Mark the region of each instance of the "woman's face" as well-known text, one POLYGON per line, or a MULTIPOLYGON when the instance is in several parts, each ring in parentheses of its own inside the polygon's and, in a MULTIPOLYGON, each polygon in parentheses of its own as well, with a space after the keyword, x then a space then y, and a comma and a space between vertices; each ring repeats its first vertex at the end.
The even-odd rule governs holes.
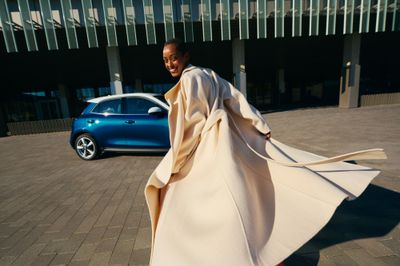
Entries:
POLYGON ((182 73, 182 72, 187 65, 189 60, 189 56, 188 53, 183 54, 179 51, 176 49, 176 45, 174 44, 168 44, 164 46, 163 51, 163 58, 166 69, 168 70, 173 77, 180 77, 182 73))

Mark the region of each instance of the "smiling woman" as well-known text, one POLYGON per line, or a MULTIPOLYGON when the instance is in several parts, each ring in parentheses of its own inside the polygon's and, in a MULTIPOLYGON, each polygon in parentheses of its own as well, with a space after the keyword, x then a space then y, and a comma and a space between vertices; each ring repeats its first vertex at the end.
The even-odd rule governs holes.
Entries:
POLYGON ((190 57, 187 49, 184 43, 175 39, 165 43, 163 50, 163 58, 166 69, 168 70, 173 77, 180 77, 183 71, 187 66, 189 62, 190 57))
POLYGON ((152 251, 150 265, 277 265, 304 244, 327 223, 342 200, 359 196, 369 183, 380 172, 361 166, 340 162, 344 160, 363 159, 383 159, 385 155, 382 149, 366 150, 327 158, 289 147, 271 138, 269 127, 260 113, 248 103, 245 97, 228 82, 209 69, 189 65, 189 54, 178 40, 171 40, 164 45, 163 56, 165 67, 173 77, 180 77, 179 81, 165 96, 170 106, 168 118, 170 131, 171 148, 149 179, 145 191, 152 224, 152 251))

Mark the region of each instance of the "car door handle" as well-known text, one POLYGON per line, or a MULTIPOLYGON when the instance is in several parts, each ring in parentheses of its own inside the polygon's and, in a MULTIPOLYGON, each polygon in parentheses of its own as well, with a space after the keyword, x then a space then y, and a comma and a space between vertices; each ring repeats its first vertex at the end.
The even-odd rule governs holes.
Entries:
POLYGON ((91 124, 96 122, 94 121, 96 120, 87 120, 87 123, 91 124))
POLYGON ((128 124, 133 124, 136 122, 133 120, 126 120, 125 123, 128 124))

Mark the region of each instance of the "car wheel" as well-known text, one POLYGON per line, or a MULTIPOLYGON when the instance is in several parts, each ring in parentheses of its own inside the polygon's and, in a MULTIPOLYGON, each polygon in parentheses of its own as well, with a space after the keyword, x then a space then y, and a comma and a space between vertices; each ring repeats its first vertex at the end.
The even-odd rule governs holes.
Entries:
POLYGON ((84 160, 91 160, 96 158, 98 154, 98 149, 97 145, 95 141, 90 135, 86 134, 83 134, 78 136, 75 142, 75 150, 79 157, 84 160))

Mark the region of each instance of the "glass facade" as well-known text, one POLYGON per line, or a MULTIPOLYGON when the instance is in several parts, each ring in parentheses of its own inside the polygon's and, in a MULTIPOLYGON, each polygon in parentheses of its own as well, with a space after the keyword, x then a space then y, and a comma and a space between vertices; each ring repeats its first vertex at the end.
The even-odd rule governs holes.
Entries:
POLYGON ((192 7, 191 0, 182 0, 181 9, 183 23, 184 31, 184 41, 187 42, 194 42, 193 24, 192 11, 192 7))
POLYGON ((50 1, 48 0, 39 0, 41 13, 42 20, 42 24, 44 28, 45 34, 46 36, 47 46, 49 50, 57 50, 58 46, 57 39, 54 26, 54 21, 52 13, 52 9, 50 5, 50 1))
POLYGON ((13 30, 13 26, 10 17, 9 9, 8 8, 7 1, 5 0, 1 0, 0 3, 0 11, 1 29, 5 42, 7 51, 10 52, 17 52, 18 50, 15 39, 13 30))
POLYGON ((22 24, 24 32, 26 42, 28 51, 37 51, 38 47, 36 38, 34 30, 34 23, 32 19, 28 1, 26 0, 18 0, 18 5, 20 13, 20 16, 22 20, 22 24))
POLYGON ((116 9, 113 5, 113 4, 112 0, 102 0, 103 5, 104 17, 104 24, 106 29, 108 44, 108 46, 112 47, 113 46, 118 46, 117 36, 116 32, 117 16, 116 9))
POLYGON ((254 25, 257 39, 267 38, 268 23, 273 23, 271 27, 274 32, 271 37, 284 37, 285 33, 294 37, 305 35, 310 36, 344 34, 392 31, 400 31, 400 0, 394 0, 209 0, 160 0, 161 5, 154 5, 153 0, 95 0, 91 1, 83 0, 79 1, 35 0, 38 4, 32 5, 31 1, 25 0, 0 0, 0 31, 8 52, 18 52, 18 46, 15 40, 15 31, 24 30, 24 39, 28 51, 38 51, 37 37, 35 31, 44 31, 48 50, 57 50, 64 40, 56 37, 56 29, 61 29, 65 32, 68 49, 79 49, 77 31, 85 32, 89 48, 104 46, 119 46, 121 35, 117 34, 119 28, 123 28, 126 34, 126 42, 129 46, 138 45, 138 27, 145 27, 146 45, 160 43, 175 37, 177 28, 182 29, 184 42, 213 41, 213 32, 220 32, 221 40, 231 40, 232 38, 249 39, 252 30, 250 25, 254 25), (18 5, 18 12, 10 13, 9 4, 18 5), (197 34, 195 29, 197 25, 201 27, 201 35, 197 34), (105 43, 99 33, 106 31, 105 43), (54 13, 61 17, 60 21, 55 20, 54 13), (163 31, 156 27, 162 23, 163 31), (160 31, 164 36, 160 38, 160 31), (19 28, 16 20, 20 22, 19 28))
POLYGON ((96 28, 97 23, 98 25, 98 20, 95 15, 97 14, 97 9, 94 9, 91 1, 82 0, 82 6, 84 18, 84 23, 86 30, 86 32, 88 43, 89 48, 96 47, 98 47, 98 42, 96 28))
POLYGON ((136 26, 136 22, 135 7, 132 2, 132 0, 123 0, 123 10, 124 20, 126 31, 127 41, 129 46, 133 45, 137 45, 136 26))
POLYGON ((73 11, 71 3, 71 0, 63 0, 65 1, 61 1, 62 12, 64 25, 66 33, 68 45, 69 49, 78 49, 79 47, 78 42, 75 25, 75 20, 73 15, 73 11))

